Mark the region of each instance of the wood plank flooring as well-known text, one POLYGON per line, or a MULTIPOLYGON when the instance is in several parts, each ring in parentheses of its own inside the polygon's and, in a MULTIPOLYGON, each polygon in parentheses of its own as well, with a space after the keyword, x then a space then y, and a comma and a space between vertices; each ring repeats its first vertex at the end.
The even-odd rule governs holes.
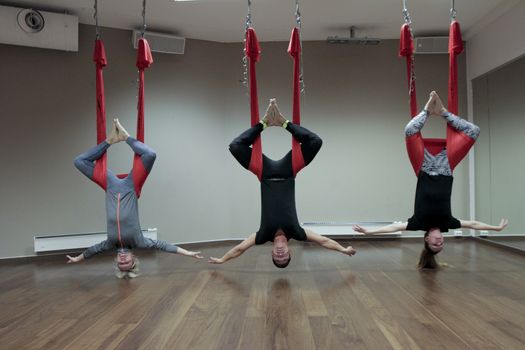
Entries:
MULTIPOLYGON (((353 246, 359 251, 355 257, 349 257, 308 244, 293 243, 292 262, 286 270, 276 269, 271 262, 269 245, 251 249, 242 256, 224 265, 210 265, 205 262, 166 253, 139 252, 142 275, 134 280, 119 280, 113 276, 112 256, 97 257, 81 264, 67 266, 65 257, 57 256, 19 262, 0 262, 0 349, 255 349, 525 349, 525 256, 468 239, 448 239, 446 249, 438 258, 449 265, 438 271, 417 271, 415 266, 422 243, 408 240, 376 241, 354 241, 353 246)), ((228 243, 197 246, 207 256, 220 256, 233 245, 228 243)))

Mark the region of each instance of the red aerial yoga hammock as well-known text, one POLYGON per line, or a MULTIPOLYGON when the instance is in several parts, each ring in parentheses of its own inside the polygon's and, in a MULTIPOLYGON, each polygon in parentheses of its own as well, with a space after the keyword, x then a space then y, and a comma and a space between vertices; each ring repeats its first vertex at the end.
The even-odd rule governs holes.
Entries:
MULTIPOLYGON (((105 49, 102 40, 96 39, 93 60, 96 65, 96 89, 97 111, 97 145, 106 139, 106 120, 103 69, 107 64, 105 49)), ((144 142, 144 70, 152 64, 153 60, 149 46, 145 38, 140 38, 138 44, 136 64, 138 69, 139 81, 139 85, 137 109, 137 140, 144 142)), ((140 196, 141 190, 147 176, 147 172, 139 156, 135 154, 133 165, 133 178, 135 190, 138 197, 140 196)), ((99 186, 106 190, 107 186, 106 174, 107 170, 107 156, 105 153, 102 158, 96 162, 93 179, 99 186)), ((124 178, 128 174, 118 174, 118 178, 124 178)))
MULTIPOLYGON (((466 155, 474 143, 476 141, 447 124, 447 132, 446 139, 431 139, 423 138, 420 132, 406 138, 407 151, 414 170, 417 176, 424 160, 424 149, 426 148, 431 154, 436 155, 446 146, 451 171, 453 170, 466 155)), ((449 39, 449 72, 448 95, 448 110, 454 114, 458 115, 458 89, 457 56, 464 51, 459 22, 453 20, 450 26, 449 39)), ((410 102, 410 111, 412 118, 418 114, 418 110, 416 98, 416 91, 413 60, 414 48, 410 25, 406 22, 401 28, 401 32, 399 52, 399 56, 405 56, 407 65, 407 74, 410 102)))
MULTIPOLYGON (((251 122, 252 127, 259 122, 259 113, 257 87, 256 73, 255 64, 259 61, 261 52, 258 40, 254 29, 250 26, 246 31, 245 51, 249 64, 249 80, 250 100, 251 122)), ((288 52, 294 61, 293 94, 293 106, 292 123, 299 125, 300 123, 300 65, 301 47, 299 34, 299 30, 296 26, 292 32, 288 48, 288 52)), ((261 181, 262 178, 262 146, 260 135, 253 144, 249 168, 261 181)), ((294 178, 300 170, 305 167, 305 163, 300 144, 296 139, 292 137, 292 163, 294 178)))

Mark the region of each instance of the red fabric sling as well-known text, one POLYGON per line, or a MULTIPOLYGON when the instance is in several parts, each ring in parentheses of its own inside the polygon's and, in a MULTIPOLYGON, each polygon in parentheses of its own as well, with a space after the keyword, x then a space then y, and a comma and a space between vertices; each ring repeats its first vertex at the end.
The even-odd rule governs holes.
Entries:
MULTIPOLYGON (((249 80, 250 102, 251 126, 255 126, 259 121, 259 112, 256 73, 256 69, 255 65, 259 61, 261 52, 258 40, 254 29, 250 27, 246 32, 245 48, 246 56, 248 57, 249 67, 249 80)), ((252 146, 252 150, 249 168, 261 181, 262 177, 262 145, 261 138, 259 135, 252 146)))
MULTIPOLYGON (((462 39, 460 26, 457 21, 453 21, 450 26, 449 39, 449 45, 448 49, 449 53, 449 83, 448 110, 454 114, 458 115, 458 83, 457 60, 457 56, 462 53, 464 49, 462 39)), ((452 171, 468 153, 475 142, 475 140, 449 126, 447 128, 447 141, 446 139, 447 153, 452 171)))
MULTIPOLYGON (((292 32, 288 48, 288 52, 293 59, 294 63, 293 90, 293 109, 292 122, 295 124, 300 125, 300 96, 301 92, 300 83, 300 69, 301 45, 299 33, 299 29, 295 27, 292 32)), ((294 178, 300 170, 305 167, 305 164, 300 143, 292 136, 292 163, 294 178)))
MULTIPOLYGON (((97 118, 96 122, 97 134, 97 145, 106 139, 106 123, 105 102, 103 68, 107 65, 107 61, 103 42, 99 38, 95 42, 95 46, 93 56, 93 60, 96 65, 96 100, 97 104, 96 109, 97 118)), ((107 187, 107 179, 106 175, 107 167, 107 154, 105 153, 100 159, 96 161, 93 177, 93 181, 105 190, 107 187)))
MULTIPOLYGON (((144 143, 144 70, 150 67, 153 62, 152 54, 147 41, 143 38, 141 38, 138 43, 138 47, 136 61, 136 66, 138 69, 139 85, 137 107, 137 140, 144 143)), ((142 186, 143 186, 148 174, 139 155, 135 154, 134 156, 133 173, 133 178, 135 190, 138 198, 140 197, 142 186)))
MULTIPOLYGON (((452 171, 466 155, 475 141, 463 133, 456 130, 447 124, 447 134, 446 139, 434 139, 423 138, 420 132, 406 138, 406 145, 409 158, 416 175, 418 175, 423 162, 425 148, 433 155, 438 154, 443 148, 447 147, 447 154, 452 171)), ((448 97, 448 110, 454 114, 458 114, 458 96, 457 61, 457 57, 463 50, 463 46, 460 28, 458 21, 453 21, 450 26, 449 41, 449 74, 448 97)), ((410 103, 410 111, 412 118, 418 114, 416 95, 416 88, 413 69, 413 62, 414 46, 409 24, 404 23, 401 29, 399 55, 406 57, 407 67, 407 73, 410 103)))
POLYGON ((413 79, 413 63, 414 45, 412 36, 409 24, 404 24, 401 28, 400 42, 399 49, 399 57, 405 57, 406 61, 407 73, 407 79, 409 92, 410 112, 412 117, 416 116, 418 112, 417 105, 415 79, 413 79))
MULTIPOLYGON (((107 60, 104 45, 101 39, 96 39, 93 60, 96 65, 96 89, 97 111, 97 144, 103 142, 106 138, 106 120, 103 69, 107 64, 107 60)), ((144 70, 152 64, 153 60, 149 46, 145 38, 140 38, 138 44, 136 64, 138 70, 139 82, 139 86, 137 108, 137 140, 144 142, 144 70)), ((138 197, 147 176, 147 172, 139 156, 134 154, 133 174, 134 186, 138 197)), ((95 182, 105 190, 107 189, 107 155, 106 153, 96 162, 94 171, 93 180, 95 182)), ((125 178, 129 174, 118 174, 118 178, 125 178)))
MULTIPOLYGON (((254 29, 249 27, 246 32, 246 36, 245 49, 249 64, 249 79, 250 101, 251 123, 252 127, 260 121, 258 102, 257 84, 255 64, 259 61, 261 52, 258 40, 254 29)), ((292 32, 289 44, 288 51, 294 61, 293 90, 293 108, 292 123, 300 125, 300 66, 301 46, 298 27, 294 28, 292 32)), ((261 137, 259 136, 252 145, 252 150, 249 168, 261 181, 262 178, 262 148, 261 137)), ((292 138, 292 165, 294 177, 305 165, 300 143, 294 138, 292 138)))

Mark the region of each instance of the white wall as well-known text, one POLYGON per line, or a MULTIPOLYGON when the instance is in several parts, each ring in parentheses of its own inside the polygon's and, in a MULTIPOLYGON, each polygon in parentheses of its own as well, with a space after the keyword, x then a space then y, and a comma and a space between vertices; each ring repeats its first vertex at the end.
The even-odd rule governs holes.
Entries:
MULTIPOLYGON (((159 238, 174 242, 244 237, 258 228, 260 205, 258 179, 238 165, 227 149, 228 143, 249 125, 248 99, 238 81, 241 75, 241 45, 189 40, 184 56, 154 54, 155 63, 146 73, 146 142, 157 151, 158 159, 144 187, 140 205, 142 227, 159 227, 159 238)), ((92 59, 93 27, 81 25, 78 53, 0 45, 0 54, 4 67, 0 89, 1 122, 0 153, 3 166, 0 175, 0 257, 32 254, 32 237, 36 234, 105 231, 104 193, 72 167, 73 158, 95 143, 95 83, 92 59)), ((397 57, 397 40, 387 40, 378 46, 335 46, 320 42, 304 42, 306 92, 302 106, 303 125, 318 133, 325 142, 316 160, 297 177, 296 188, 298 213, 300 221, 406 220, 412 213, 416 180, 406 156, 403 129, 409 119, 404 62, 397 57)), ((109 63, 105 74, 107 118, 118 117, 134 134, 136 113, 135 52, 130 46, 130 31, 103 29, 109 63)), ((286 53, 287 43, 262 43, 262 60, 258 67, 261 112, 268 98, 276 97, 283 112, 290 115, 292 62, 286 53)), ((446 97, 448 59, 446 55, 417 56, 418 91, 421 106, 430 90, 435 89, 446 97)), ((468 213, 467 167, 461 164, 456 171, 452 206, 456 216, 463 217, 468 213)), ((281 129, 274 128, 264 132, 263 149, 271 157, 278 157, 290 150, 290 135, 281 129)), ((132 157, 127 145, 119 144, 109 150, 109 166, 119 172, 129 170, 132 157)), ((445 122, 435 117, 424 131, 425 136, 444 136, 445 122)), ((460 65, 460 111, 465 111, 465 72, 463 58, 460 65)))
POLYGON ((469 81, 503 65, 508 63, 525 54, 525 1, 521 0, 509 0, 506 4, 501 6, 496 12, 490 14, 484 19, 466 36, 467 42, 467 79, 469 81))

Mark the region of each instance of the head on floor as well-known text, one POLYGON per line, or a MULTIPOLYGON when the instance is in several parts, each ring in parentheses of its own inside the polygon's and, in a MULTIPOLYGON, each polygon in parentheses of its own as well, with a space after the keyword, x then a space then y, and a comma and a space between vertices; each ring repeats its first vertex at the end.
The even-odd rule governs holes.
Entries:
POLYGON ((291 254, 288 245, 288 241, 284 232, 280 229, 278 229, 274 237, 272 252, 272 260, 275 266, 279 268, 286 268, 291 260, 291 254))
POLYGON ((126 249, 119 249, 116 256, 115 261, 116 270, 117 270, 116 274, 118 278, 134 278, 138 276, 138 270, 139 260, 130 250, 126 249))

